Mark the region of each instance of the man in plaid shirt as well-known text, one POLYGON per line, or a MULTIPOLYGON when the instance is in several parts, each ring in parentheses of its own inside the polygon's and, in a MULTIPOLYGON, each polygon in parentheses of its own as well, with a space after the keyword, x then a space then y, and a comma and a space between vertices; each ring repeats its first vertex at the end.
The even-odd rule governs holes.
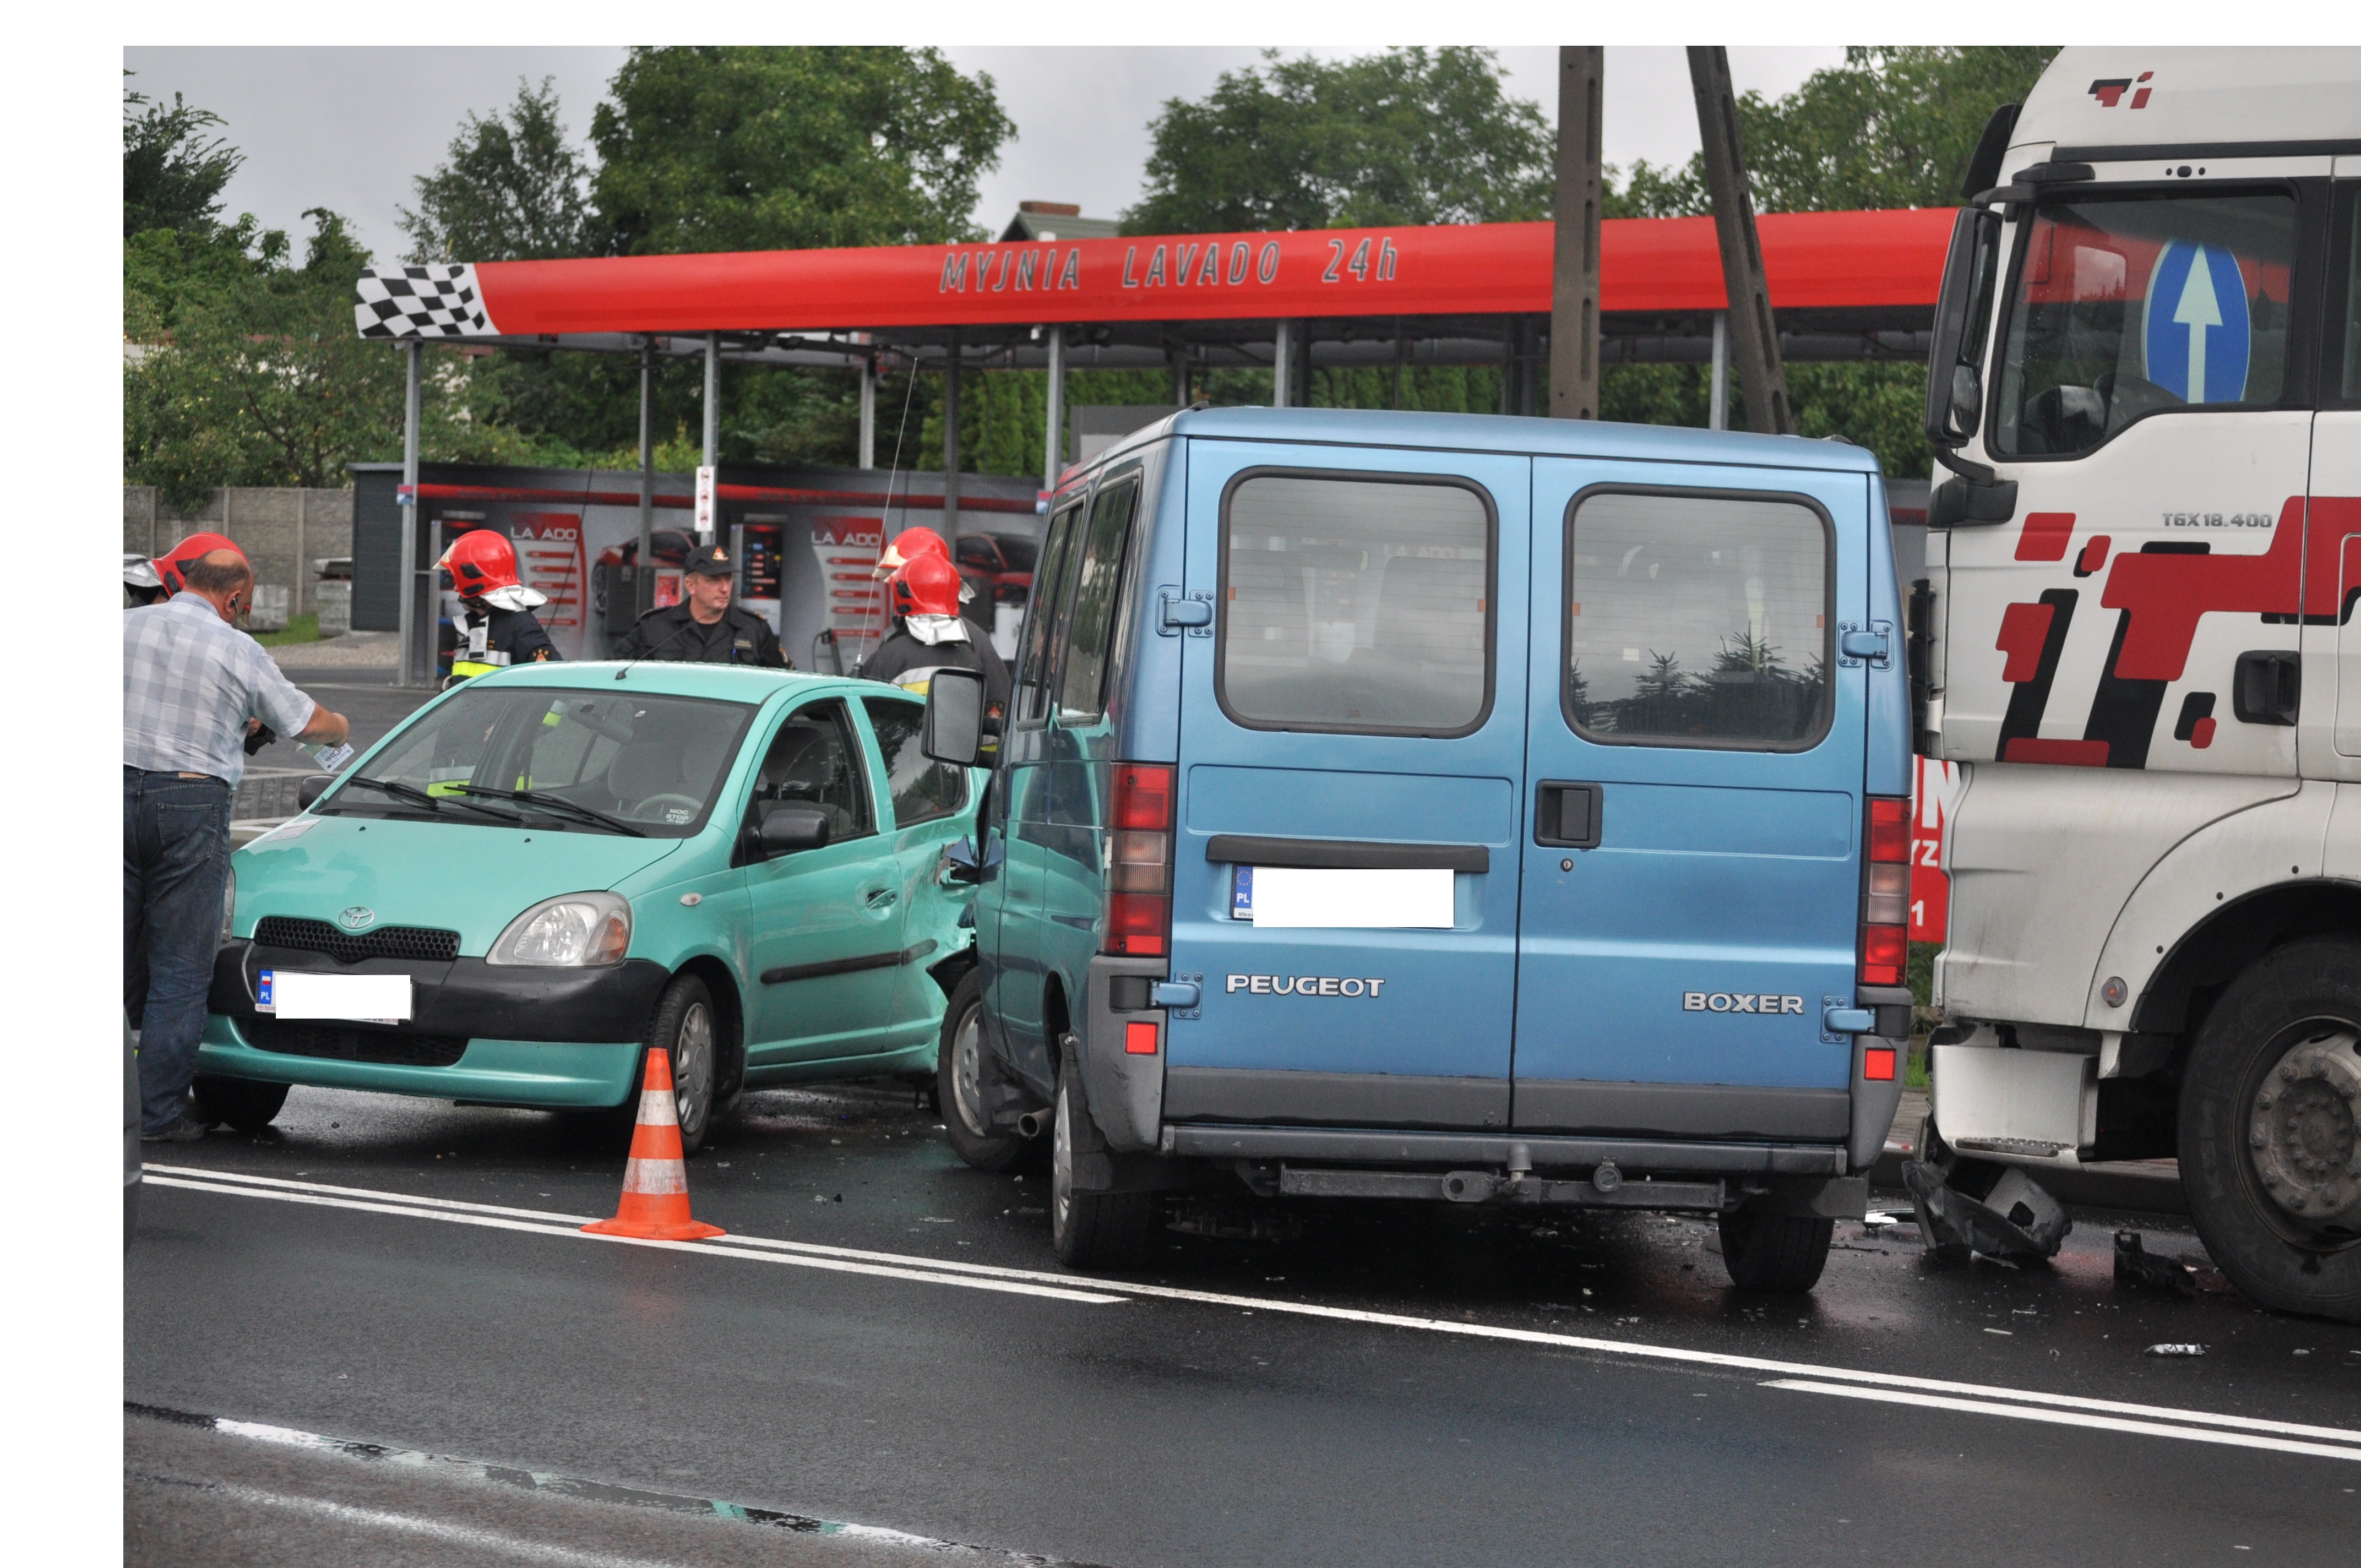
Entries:
POLYGON ((125 873, 126 1012, 140 1035, 139 1059, 143 1140, 193 1141, 207 1128, 186 1111, 221 930, 230 858, 230 800, 244 770, 244 741, 258 721, 286 736, 334 745, 346 740, 349 722, 296 690, 258 642, 231 625, 252 595, 253 570, 236 550, 214 550, 184 568, 184 590, 164 601, 124 612, 125 873))

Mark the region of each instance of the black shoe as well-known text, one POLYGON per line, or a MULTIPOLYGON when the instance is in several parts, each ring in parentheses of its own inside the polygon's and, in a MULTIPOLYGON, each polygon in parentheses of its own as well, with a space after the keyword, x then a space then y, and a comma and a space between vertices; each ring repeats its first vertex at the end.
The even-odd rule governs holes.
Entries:
POLYGON ((199 1142, 205 1137, 208 1130, 205 1124, 184 1114, 174 1125, 159 1133, 142 1132, 141 1137, 142 1145, 199 1142))

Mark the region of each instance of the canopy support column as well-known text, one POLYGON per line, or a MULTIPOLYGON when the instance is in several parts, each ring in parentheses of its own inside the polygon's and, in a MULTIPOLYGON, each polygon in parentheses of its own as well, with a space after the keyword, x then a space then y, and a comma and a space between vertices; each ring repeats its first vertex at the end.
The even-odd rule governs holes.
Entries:
POLYGON ((875 430, 878 361, 873 347, 864 357, 861 365, 859 389, 859 430, 858 467, 862 470, 874 470, 875 430))
POLYGON ((1602 46, 1566 46, 1560 49, 1549 413, 1557 418, 1597 419, 1599 410, 1600 220, 1603 197, 1601 157, 1603 73, 1602 46))
POLYGON ((1751 430, 1763 433, 1793 434, 1794 423, 1750 191, 1726 49, 1707 46, 1687 50, 1699 120, 1705 171, 1722 261, 1734 356, 1751 430))
POLYGON ((946 542, 957 538, 960 493, 960 375, 961 365, 961 331, 955 326, 950 330, 943 406, 944 433, 942 520, 939 532, 946 542))
POLYGON ((1273 407, 1287 407, 1291 405, 1291 384, 1294 363, 1293 344, 1294 322, 1282 318, 1276 324, 1273 369, 1273 407))
POLYGON ((719 428, 719 340, 718 333, 708 333, 706 342, 702 409, 702 463, 708 466, 717 466, 719 428))
POLYGON ((398 636, 401 661, 395 684, 402 687, 425 684, 432 668, 431 656, 421 658, 428 649, 433 621, 421 614, 422 601, 430 609, 434 599, 424 592, 426 573, 420 566, 422 517, 418 495, 420 477, 420 430, 422 415, 423 342, 413 337, 404 344, 406 370, 400 539, 401 559, 398 636))
POLYGON ((1065 335, 1062 324, 1048 327, 1048 366, 1045 449, 1042 489, 1055 490, 1064 465, 1065 389, 1065 335))
POLYGON ((1184 344, 1174 346, 1167 352, 1172 378, 1172 402, 1176 407, 1186 408, 1191 402, 1191 369, 1188 346, 1184 344))
POLYGON ((632 578, 633 615, 642 613, 653 606, 653 392, 655 374, 655 344, 652 336, 643 339, 641 358, 639 389, 639 535, 632 578))
POLYGON ((1717 431, 1728 430, 1729 323, 1727 311, 1713 314, 1711 364, 1708 405, 1708 428, 1717 431))

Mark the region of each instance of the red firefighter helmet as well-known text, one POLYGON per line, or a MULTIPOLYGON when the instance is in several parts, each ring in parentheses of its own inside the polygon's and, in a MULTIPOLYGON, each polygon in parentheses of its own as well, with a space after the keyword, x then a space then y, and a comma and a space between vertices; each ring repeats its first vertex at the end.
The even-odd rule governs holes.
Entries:
POLYGON ((903 531, 888 543, 881 554, 875 574, 879 578, 888 577, 914 560, 923 555, 934 555, 948 562, 950 558, 950 549, 939 533, 928 528, 914 527, 903 531))
POLYGON ((959 614, 961 580, 957 571, 946 555, 928 554, 917 556, 896 570, 887 583, 892 613, 898 617, 917 615, 955 616, 959 614))
POLYGON ((510 539, 494 528, 471 529, 451 543, 436 565, 450 573, 455 589, 465 598, 477 598, 498 589, 519 585, 514 550, 510 539))
POLYGON ((185 569, 203 555, 218 550, 227 550, 246 560, 243 550, 234 541, 220 533, 207 532, 192 534, 179 542, 155 562, 156 571, 161 584, 164 597, 168 598, 183 591, 185 569))

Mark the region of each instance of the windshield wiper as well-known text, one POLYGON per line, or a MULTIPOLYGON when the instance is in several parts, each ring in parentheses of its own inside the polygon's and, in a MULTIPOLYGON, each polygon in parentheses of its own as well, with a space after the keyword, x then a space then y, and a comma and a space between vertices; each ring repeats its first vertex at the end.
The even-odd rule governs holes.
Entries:
POLYGON ((453 787, 467 795, 481 795, 573 815, 579 818, 632 837, 646 837, 644 830, 638 827, 557 795, 537 790, 508 790, 463 783, 453 787))
MULTIPOLYGON (((428 791, 398 780, 382 780, 356 775, 349 780, 350 784, 373 788, 392 797, 423 805, 438 813, 447 802, 510 825, 520 824, 523 818, 513 813, 506 812, 447 795, 438 796, 428 791)), ((464 790, 470 787, 463 784, 455 787, 464 790)))

